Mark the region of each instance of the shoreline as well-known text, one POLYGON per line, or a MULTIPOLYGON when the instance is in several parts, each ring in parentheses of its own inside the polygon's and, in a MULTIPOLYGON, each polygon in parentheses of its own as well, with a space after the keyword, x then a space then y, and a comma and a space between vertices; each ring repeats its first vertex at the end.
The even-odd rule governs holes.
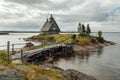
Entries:
POLYGON ((84 52, 94 51, 94 49, 101 47, 109 46, 114 45, 117 43, 110 41, 106 41, 108 42, 94 44, 86 45, 82 46, 78 45, 73 45, 73 48, 75 52, 83 51, 84 52))
MULTIPOLYGON (((83 46, 76 44, 70 44, 73 46, 73 50, 76 52, 82 51, 85 52, 91 51, 97 48, 102 47, 109 46, 117 44, 116 43, 112 41, 106 41, 102 43, 99 42, 95 44, 91 44, 93 43, 87 45, 83 45, 83 46)), ((41 40, 35 39, 27 38, 23 40, 27 41, 38 42, 42 42, 40 43, 44 42, 50 44, 54 44, 54 42, 45 40, 41 40)))
MULTIPOLYGON (((73 51, 74 49, 75 54, 81 54, 77 52, 86 52, 93 51, 98 48, 101 47, 109 46, 117 44, 115 42, 109 41, 104 41, 103 43, 97 42, 98 43, 93 43, 86 45, 80 46, 82 45, 75 44, 71 44, 73 47, 73 51)), ((46 66, 46 69, 51 69, 49 70, 56 69, 60 70, 64 73, 61 75, 59 75, 70 80, 73 80, 68 78, 72 77, 70 76, 75 74, 75 77, 76 75, 79 79, 79 76, 81 80, 85 80, 83 79, 81 79, 80 75, 77 75, 78 73, 85 76, 84 77, 84 78, 88 78, 88 80, 97 80, 93 77, 88 75, 72 69, 65 70, 61 68, 49 63, 48 61, 45 65, 40 65, 43 66, 43 70, 46 66), (74 72, 73 74, 71 73, 74 72), (46 65, 47 64, 49 65, 46 65), (70 73, 72 74, 69 74, 70 73)), ((29 38, 27 38, 25 39, 24 40, 35 42, 33 41, 37 42, 40 42, 44 40, 42 40, 29 38)), ((53 42, 45 40, 46 43, 50 43, 50 44, 53 42)))
MULTIPOLYGON (((56 76, 61 78, 64 79, 65 78, 69 80, 73 80, 73 78, 75 78, 79 80, 79 79, 82 80, 87 80, 85 79, 90 80, 96 80, 94 77, 81 72, 80 70, 80 72, 76 70, 72 69, 69 69, 65 70, 61 68, 49 63, 48 61, 45 65, 40 65, 42 66, 38 65, 35 65, 39 67, 39 69, 43 70, 41 71, 47 71, 45 72, 50 71, 54 71, 58 70, 61 72, 57 74, 56 75, 56 76)), ((107 42, 101 43, 93 44, 81 46, 80 45, 72 44, 74 51, 77 52, 82 51, 80 52, 84 51, 83 52, 85 51, 88 52, 100 47, 110 46, 111 45, 115 45, 116 43, 109 41, 105 41, 107 42)), ((22 65, 22 64, 16 67, 16 66, 15 65, 15 69, 11 70, 10 68, 10 72, 12 72, 16 71, 17 72, 15 73, 20 73, 20 72, 19 70, 18 72, 16 68, 20 69, 21 70, 26 70, 27 68, 28 72, 33 71, 36 75, 37 71, 33 70, 33 69, 26 65, 22 65)), ((6 68, 5 71, 2 71, 6 73, 6 74, 4 75, 9 76, 9 74, 7 73, 6 72, 6 68)), ((10 76, 11 75, 13 74, 10 74, 10 76)), ((76 52, 75 54, 77 54, 76 52)), ((24 74, 23 76, 25 76, 24 74)), ((49 78, 48 80, 50 80, 49 78)))

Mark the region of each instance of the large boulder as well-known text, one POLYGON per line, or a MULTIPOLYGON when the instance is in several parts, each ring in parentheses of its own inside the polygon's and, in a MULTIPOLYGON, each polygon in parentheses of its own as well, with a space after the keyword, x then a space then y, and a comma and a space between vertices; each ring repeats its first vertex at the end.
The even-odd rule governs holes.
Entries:
POLYGON ((10 69, 0 72, 0 80, 27 80, 22 74, 18 72, 14 69, 10 69))
POLYGON ((34 46, 34 44, 30 42, 29 42, 27 43, 26 43, 25 47, 30 47, 34 46))
POLYGON ((96 80, 94 77, 87 75, 81 72, 75 71, 77 70, 69 69, 67 70, 66 70, 60 73, 61 75, 69 80, 96 80))

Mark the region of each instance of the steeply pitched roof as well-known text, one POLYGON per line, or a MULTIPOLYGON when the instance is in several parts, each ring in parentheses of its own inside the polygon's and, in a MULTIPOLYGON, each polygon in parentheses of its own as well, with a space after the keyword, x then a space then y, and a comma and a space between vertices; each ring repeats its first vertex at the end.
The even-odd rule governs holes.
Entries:
MULTIPOLYGON (((48 21, 48 18, 41 29, 41 31, 49 31, 49 30, 52 26, 56 24, 56 28, 57 26, 59 28, 57 24, 53 17, 52 18, 52 14, 51 16, 48 21)), ((59 30, 60 30, 61 29, 59 29, 59 30)))
POLYGON ((41 30, 42 31, 49 31, 49 30, 53 23, 53 21, 46 21, 43 26, 41 30))

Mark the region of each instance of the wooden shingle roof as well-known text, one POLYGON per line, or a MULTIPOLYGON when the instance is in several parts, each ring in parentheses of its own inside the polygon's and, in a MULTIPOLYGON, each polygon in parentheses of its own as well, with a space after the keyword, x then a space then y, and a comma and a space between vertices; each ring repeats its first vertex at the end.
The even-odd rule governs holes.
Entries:
POLYGON ((59 30, 60 32, 60 30, 56 22, 52 16, 51 14, 51 16, 48 21, 48 18, 41 29, 42 32, 46 31, 50 31, 49 30, 52 26, 56 25, 56 26, 59 30))
POLYGON ((42 31, 49 31, 50 27, 53 25, 54 21, 55 20, 49 21, 47 20, 44 24, 41 30, 42 31))

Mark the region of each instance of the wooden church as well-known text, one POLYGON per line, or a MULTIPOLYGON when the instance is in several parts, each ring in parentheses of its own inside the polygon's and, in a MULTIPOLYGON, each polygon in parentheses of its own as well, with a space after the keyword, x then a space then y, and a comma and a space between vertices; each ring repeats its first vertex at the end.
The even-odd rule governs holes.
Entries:
POLYGON ((46 20, 46 21, 41 29, 41 33, 44 34, 59 34, 60 32, 60 30, 55 20, 52 15, 52 13, 50 17, 50 18, 46 20))

